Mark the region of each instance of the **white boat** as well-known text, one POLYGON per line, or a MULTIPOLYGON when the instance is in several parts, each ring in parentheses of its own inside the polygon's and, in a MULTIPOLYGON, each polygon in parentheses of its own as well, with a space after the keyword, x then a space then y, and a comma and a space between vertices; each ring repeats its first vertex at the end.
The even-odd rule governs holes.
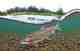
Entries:
POLYGON ((3 18, 13 20, 19 21, 27 23, 40 24, 42 24, 53 21, 54 20, 58 20, 57 16, 46 16, 34 15, 19 15, 17 16, 0 16, 0 18, 3 18))

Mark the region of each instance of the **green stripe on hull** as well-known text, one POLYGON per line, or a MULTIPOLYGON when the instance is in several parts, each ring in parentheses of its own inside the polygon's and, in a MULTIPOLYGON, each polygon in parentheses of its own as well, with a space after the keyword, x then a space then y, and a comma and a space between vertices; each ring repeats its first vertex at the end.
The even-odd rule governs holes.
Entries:
POLYGON ((73 32, 72 31, 80 30, 80 16, 67 16, 69 17, 65 17, 67 18, 63 21, 59 23, 60 26, 64 32, 71 32, 69 31, 73 32))
POLYGON ((13 21, 5 19, 0 19, 0 32, 13 32, 20 33, 20 35, 24 35, 24 33, 27 33, 37 31, 39 30, 41 25, 37 25, 33 24, 24 23, 16 21, 13 21))

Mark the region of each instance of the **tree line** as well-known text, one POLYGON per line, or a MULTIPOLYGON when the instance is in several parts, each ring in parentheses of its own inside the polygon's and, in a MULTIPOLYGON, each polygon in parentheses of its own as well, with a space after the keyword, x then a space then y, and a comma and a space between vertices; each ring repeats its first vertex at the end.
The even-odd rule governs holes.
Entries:
POLYGON ((21 12, 31 12, 44 13, 48 13, 46 12, 51 13, 61 15, 65 14, 64 13, 62 8, 58 9, 56 12, 52 11, 49 10, 44 8, 40 8, 40 9, 34 6, 30 6, 27 8, 24 7, 24 8, 19 7, 11 8, 7 10, 5 11, 7 12, 1 12, 0 10, 0 15, 5 15, 14 13, 21 12))

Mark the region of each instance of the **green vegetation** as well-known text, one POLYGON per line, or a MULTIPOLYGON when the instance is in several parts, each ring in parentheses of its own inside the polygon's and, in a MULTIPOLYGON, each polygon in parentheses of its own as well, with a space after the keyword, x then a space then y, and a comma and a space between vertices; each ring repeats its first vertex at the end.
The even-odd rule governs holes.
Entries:
POLYGON ((63 9, 61 8, 57 10, 56 13, 56 14, 60 15, 64 15, 63 9))
POLYGON ((64 13, 62 8, 58 9, 56 12, 48 10, 49 9, 42 8, 38 8, 34 6, 30 6, 27 8, 24 7, 24 8, 19 7, 11 8, 7 10, 5 11, 7 12, 1 12, 0 10, 0 14, 1 16, 10 15, 47 15, 51 16, 56 15, 63 15, 64 13))
POLYGON ((14 12, 16 13, 6 14, 9 15, 41 15, 52 16, 57 14, 51 13, 49 12, 45 13, 33 12, 14 12))

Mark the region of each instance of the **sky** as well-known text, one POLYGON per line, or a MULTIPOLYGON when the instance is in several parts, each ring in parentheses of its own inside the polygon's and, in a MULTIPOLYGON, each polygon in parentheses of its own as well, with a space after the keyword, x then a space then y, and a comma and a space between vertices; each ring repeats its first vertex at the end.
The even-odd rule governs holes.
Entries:
POLYGON ((28 7, 32 5, 33 6, 35 6, 39 8, 45 8, 50 10, 55 11, 60 8, 63 8, 64 12, 67 12, 72 9, 79 9, 80 7, 80 0, 0 0, 0 10, 2 11, 6 11, 8 9, 13 8, 17 6, 22 7, 28 7))

